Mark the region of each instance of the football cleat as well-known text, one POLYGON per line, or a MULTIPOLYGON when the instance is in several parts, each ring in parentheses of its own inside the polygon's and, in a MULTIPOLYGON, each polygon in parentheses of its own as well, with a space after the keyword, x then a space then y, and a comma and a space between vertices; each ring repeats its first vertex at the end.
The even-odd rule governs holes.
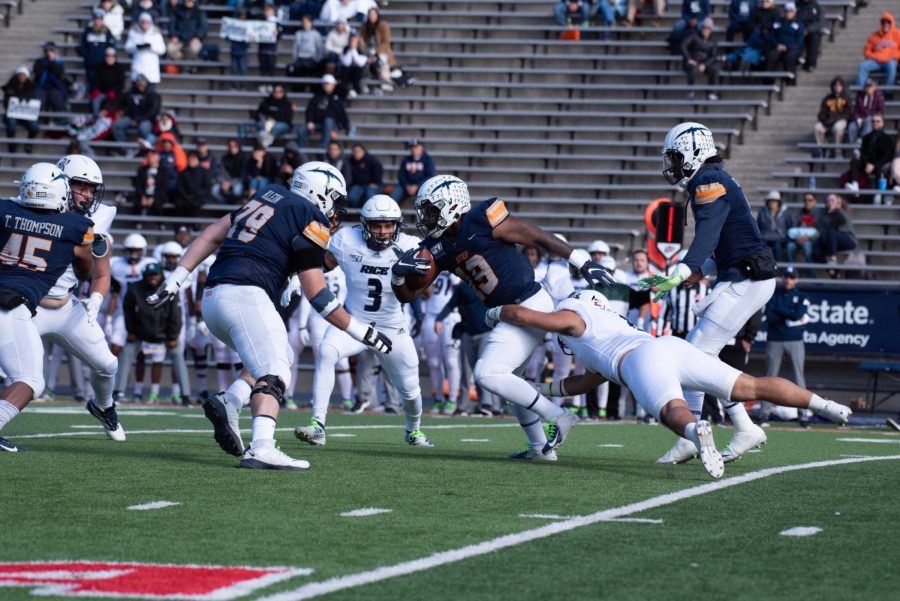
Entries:
POLYGON ((434 446, 433 444, 420 429, 405 432, 405 442, 411 446, 425 446, 430 447, 434 446))
POLYGON ((287 399, 285 399, 284 408, 290 410, 294 410, 298 409, 298 407, 294 400, 291 398, 287 399))
POLYGON ((326 442, 325 428, 323 424, 312 418, 308 427, 298 427, 294 429, 294 435, 300 440, 306 442, 311 445, 320 446, 324 446, 326 442))
POLYGON ((563 443, 569 432, 578 421, 578 417, 572 413, 567 411, 556 420, 548 425, 547 430, 547 442, 544 446, 542 452, 546 454, 563 443))
POLYGON ((736 460, 752 449, 761 447, 767 442, 767 437, 764 430, 758 426, 753 425, 752 428, 741 430, 735 430, 731 440, 721 453, 724 462, 728 463, 736 460))
POLYGON ((684 463, 695 458, 698 454, 696 445, 692 442, 686 439, 679 437, 673 447, 663 455, 658 458, 654 463, 663 464, 668 464, 672 465, 684 463))
POLYGON ((118 420, 115 403, 107 409, 103 409, 95 405, 92 400, 86 403, 85 407, 90 414, 100 421, 108 438, 114 441, 121 442, 126 440, 125 432, 118 420))
MULTIPOLYGON (((159 393, 157 392, 151 392, 148 397, 147 403, 150 404, 156 404, 159 400, 159 393)), ((139 395, 135 395, 137 399, 138 397, 139 399, 139 395)))
POLYGON ((544 453, 539 450, 532 448, 529 442, 526 441, 524 449, 521 451, 509 454, 508 459, 522 461, 537 461, 554 462, 558 460, 558 457, 555 449, 551 449, 549 453, 544 453))
POLYGON ((697 444, 697 448, 701 462, 709 475, 717 479, 722 477, 724 473, 724 462, 722 457, 716 448, 710 424, 706 421, 699 421, 696 425, 696 430, 698 438, 697 444))
POLYGON ((437 415, 441 413, 444 405, 444 401, 439 400, 435 400, 434 404, 431 410, 431 414, 437 415))
POLYGON ((399 408, 393 405, 388 404, 384 404, 384 413, 387 414, 394 415, 398 415, 400 412, 399 408))
POLYGON ((352 400, 348 399, 346 399, 342 401, 341 406, 344 412, 351 412, 354 404, 352 400))
POLYGON ((351 409, 351 413, 356 414, 360 414, 364 412, 370 405, 370 401, 361 399, 357 397, 357 399, 355 403, 351 409))
POLYGON ((10 442, 4 438, 0 437, 0 452, 19 452, 24 451, 24 448, 16 445, 10 442))
POLYGON ((850 408, 830 400, 826 400, 825 403, 826 403, 825 407, 819 410, 813 410, 816 414, 840 425, 846 424, 853 412, 850 408))
POLYGON ((293 459, 276 447, 271 448, 262 448, 258 449, 248 448, 243 454, 240 463, 240 468, 257 469, 266 469, 290 471, 304 471, 310 468, 310 463, 301 459, 293 459))
POLYGON ((456 403, 451 401, 447 401, 442 408, 442 415, 454 415, 456 411, 457 407, 456 403))
POLYGON ((238 412, 231 407, 225 400, 225 392, 220 392, 205 401, 202 406, 206 417, 212 424, 214 428, 214 438, 222 450, 229 454, 239 457, 243 455, 245 450, 240 433, 238 418, 238 412))

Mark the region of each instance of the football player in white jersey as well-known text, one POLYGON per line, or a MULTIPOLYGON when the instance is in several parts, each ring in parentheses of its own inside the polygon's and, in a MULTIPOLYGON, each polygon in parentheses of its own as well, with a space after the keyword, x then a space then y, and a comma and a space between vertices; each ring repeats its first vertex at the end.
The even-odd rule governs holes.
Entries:
MULTIPOLYGON (((202 317, 202 292, 204 288, 208 271, 214 262, 217 255, 213 254, 205 260, 199 264, 193 275, 189 294, 194 304, 194 314, 188 332, 189 337, 188 344, 191 348, 194 359, 195 376, 197 381, 197 388, 201 402, 209 398, 209 387, 207 362, 208 356, 208 350, 211 346, 214 355, 232 355, 235 359, 232 363, 239 363, 236 353, 212 336, 202 317)), ((226 365, 222 368, 217 367, 221 372, 218 376, 220 390, 225 388, 236 376, 229 365, 229 359, 222 359, 226 365)), ((176 233, 176 242, 180 240, 190 242, 190 233, 183 225, 176 233)), ((214 360, 218 365, 218 359, 214 356, 214 360)), ((182 242, 177 242, 183 247, 182 242)))
POLYGON ((693 443, 705 468, 712 477, 719 478, 724 474, 724 462, 714 443, 711 426, 705 421, 696 421, 684 398, 684 387, 735 401, 764 400, 785 406, 808 408, 819 415, 843 425, 853 412, 847 407, 823 398, 784 379, 772 377, 754 378, 735 369, 701 351, 683 339, 669 336, 654 338, 608 308, 606 297, 592 290, 585 290, 559 302, 552 313, 537 311, 518 305, 506 305, 490 309, 485 318, 489 322, 501 321, 517 325, 534 327, 559 334, 560 341, 582 360, 589 373, 541 385, 542 393, 566 395, 584 393, 607 379, 629 387, 640 404, 675 433, 693 443))
MULTIPOLYGON (((325 255, 326 267, 341 266, 345 274, 348 288, 346 309, 355 319, 372 324, 380 331, 387 332, 393 342, 392 353, 377 356, 387 377, 399 390, 406 417, 405 441, 412 446, 433 446, 420 428, 422 401, 418 370, 419 360, 403 308, 391 287, 391 267, 404 252, 418 247, 419 239, 401 232, 402 213, 396 202, 387 195, 375 195, 364 204, 361 211, 361 226, 341 228, 330 240, 325 255)), ((340 359, 360 354, 366 347, 336 327, 329 327, 320 345, 313 382, 313 415, 309 426, 295 429, 295 436, 312 445, 325 445, 325 423, 329 399, 334 387, 335 366, 340 359)))
POLYGON ((57 168, 67 177, 71 192, 69 211, 89 217, 94 223, 94 240, 92 248, 95 268, 92 279, 89 298, 79 301, 71 294, 79 285, 71 264, 41 301, 33 321, 42 338, 57 345, 79 359, 90 368, 90 380, 95 396, 87 402, 86 409, 101 422, 108 437, 116 441, 125 441, 125 433, 118 419, 112 393, 118 365, 117 359, 110 351, 97 319, 100 308, 109 292, 111 283, 109 254, 112 241, 110 228, 116 213, 115 206, 101 204, 104 188, 101 171, 93 160, 83 155, 68 155, 57 161, 57 168))
MULTIPOLYGON (((182 326, 179 334, 177 347, 168 351, 172 364, 173 380, 171 401, 175 404, 180 403, 187 407, 191 405, 190 397, 191 395, 190 378, 185 358, 185 350, 188 332, 195 328, 194 317, 196 311, 193 293, 197 272, 193 272, 189 277, 180 293, 180 299, 182 315, 182 326)), ((170 241, 161 245, 160 254, 164 277, 168 277, 177 267, 183 253, 183 248, 177 241, 170 241)))
POLYGON ((459 313, 455 310, 442 322, 441 333, 436 332, 435 319, 452 297, 454 288, 462 281, 459 277, 448 272, 441 272, 431 286, 430 296, 424 299, 424 316, 421 331, 423 350, 428 363, 433 394, 435 402, 432 412, 452 415, 456 410, 456 405, 460 390, 461 367, 460 350, 460 341, 452 338, 453 327, 459 322, 459 313), (448 383, 448 392, 445 399, 443 387, 445 376, 448 383))
MULTIPOLYGON (((126 236, 123 242, 124 256, 112 257, 110 261, 110 272, 117 289, 114 297, 110 299, 106 320, 109 331, 109 341, 112 354, 119 358, 119 368, 114 388, 115 399, 121 399, 127 384, 131 369, 138 354, 138 345, 134 343, 127 343, 127 333, 122 309, 125 295, 130 284, 142 279, 143 269, 149 264, 155 262, 153 258, 146 256, 147 242, 142 235, 134 233, 126 236)), ((135 376, 135 396, 140 399, 140 392, 143 381, 143 364, 141 363, 135 376)))

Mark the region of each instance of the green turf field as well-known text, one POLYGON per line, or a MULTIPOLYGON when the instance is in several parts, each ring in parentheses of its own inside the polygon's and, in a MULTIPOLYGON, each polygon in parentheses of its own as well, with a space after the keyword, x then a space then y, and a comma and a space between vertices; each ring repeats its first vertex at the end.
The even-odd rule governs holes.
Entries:
MULTIPOLYGON (((123 407, 120 416, 129 438, 123 445, 106 440, 92 416, 70 404, 33 404, 2 435, 28 448, 22 454, 0 454, 0 600, 21 601, 43 586, 8 588, 3 584, 3 562, 79 560, 311 569, 238 598, 302 599, 324 594, 326 599, 868 599, 897 599, 900 588, 900 437, 884 431, 824 428, 807 431, 769 429, 769 445, 726 467, 725 479, 715 485, 697 462, 671 468, 652 464, 670 445, 673 437, 662 427, 627 424, 578 425, 564 445, 557 464, 515 464, 505 458, 525 440, 512 420, 425 418, 423 428, 437 446, 413 449, 402 442, 402 417, 331 415, 326 448, 304 446, 287 430, 308 421, 308 412, 283 412, 278 441, 284 451, 312 462, 309 472, 265 472, 236 469, 237 460, 219 451, 200 409, 123 407), (763 469, 829 461, 845 462, 778 473, 763 469), (820 528, 812 537, 785 536, 779 533, 795 527, 820 528), (339 514, 367 507, 391 512, 348 518, 339 514), (140 512, 127 507, 159 501, 179 504, 140 512), (883 461, 862 461, 863 457, 891 457, 883 461), (690 491, 690 495, 661 496, 678 491, 690 491)), ((720 447, 729 441, 730 429, 715 430, 720 447)))

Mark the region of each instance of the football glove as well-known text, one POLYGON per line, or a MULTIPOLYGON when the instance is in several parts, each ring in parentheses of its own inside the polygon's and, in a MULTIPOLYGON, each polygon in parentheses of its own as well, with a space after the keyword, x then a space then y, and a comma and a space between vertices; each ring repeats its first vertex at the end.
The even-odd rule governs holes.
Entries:
POLYGON ((310 334, 308 328, 304 327, 303 328, 299 328, 298 333, 298 340, 301 346, 306 347, 310 347, 310 334))
POLYGON ((204 320, 198 319, 195 327, 198 334, 204 337, 208 336, 210 333, 209 329, 204 320))
POLYGON ((81 299, 81 302, 87 313, 87 320, 89 324, 96 323, 100 308, 103 301, 103 295, 97 292, 93 292, 88 299, 81 299))
POLYGON ((418 337, 421 332, 422 322, 422 318, 417 318, 415 321, 411 329, 410 334, 411 337, 414 338, 418 337))
POLYGON ((280 304, 283 307, 288 307, 292 300, 293 296, 301 294, 301 285, 298 276, 294 275, 289 278, 286 288, 281 295, 280 304))
MULTIPOLYGON (((427 273, 430 267, 430 260, 416 257, 416 253, 419 252, 419 248, 412 248, 398 255, 398 261, 391 267, 392 279, 392 283, 396 285, 402 285, 406 277, 414 274, 423 275, 427 273)), ((399 253, 399 249, 395 248, 395 253, 399 253)))
POLYGON ((163 304, 172 300, 177 295, 190 273, 187 269, 179 265, 167 279, 163 283, 155 293, 146 298, 146 301, 151 308, 156 309, 161 308, 163 304))
POLYGON ((601 285, 606 288, 611 288, 617 283, 612 274, 606 269, 599 264, 591 260, 589 255, 585 250, 577 249, 572 251, 569 257, 568 262, 579 271, 583 278, 586 279, 592 288, 601 285))
POLYGON ((392 341, 385 335, 379 332, 373 325, 369 325, 362 322, 351 316, 350 321, 345 331, 354 339, 375 350, 381 353, 388 354, 392 349, 392 341))
POLYGON ((500 316, 503 306, 498 306, 489 309, 486 311, 484 320, 486 325, 491 329, 492 329, 501 321, 500 316))
POLYGON ((659 301, 667 293, 681 284, 683 280, 682 276, 677 269, 673 274, 668 276, 660 275, 656 275, 649 277, 642 278, 639 282, 642 290, 654 289, 656 293, 653 298, 654 302, 659 301))

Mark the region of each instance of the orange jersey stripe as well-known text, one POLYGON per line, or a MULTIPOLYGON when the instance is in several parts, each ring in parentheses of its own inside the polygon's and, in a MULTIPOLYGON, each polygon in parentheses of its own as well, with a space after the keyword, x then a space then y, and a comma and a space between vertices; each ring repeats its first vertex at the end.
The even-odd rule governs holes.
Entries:
POLYGON ((326 248, 330 238, 330 232, 324 225, 316 221, 314 221, 309 223, 303 231, 303 235, 305 236, 315 244, 323 249, 326 248))
POLYGON ((505 220, 505 218, 509 216, 509 212, 502 200, 497 200, 489 206, 486 212, 487 218, 493 229, 505 220))
POLYGON ((726 188, 720 183, 716 182, 710 184, 698 186, 695 192, 695 200, 696 204, 705 204, 713 202, 722 196, 726 194, 726 188))
POLYGON ((87 245, 93 243, 94 239, 94 234, 93 229, 91 226, 84 235, 81 245, 87 245))

